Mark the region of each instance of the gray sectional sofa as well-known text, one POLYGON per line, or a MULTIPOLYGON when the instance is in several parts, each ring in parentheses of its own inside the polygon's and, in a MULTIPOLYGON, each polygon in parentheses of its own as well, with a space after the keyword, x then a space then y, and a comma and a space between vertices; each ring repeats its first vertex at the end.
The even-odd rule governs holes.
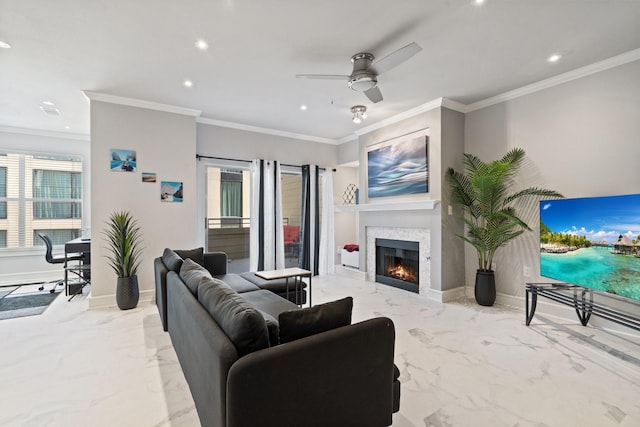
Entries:
POLYGON ((395 334, 393 322, 387 318, 381 317, 351 324, 351 297, 303 309, 272 291, 238 281, 235 275, 229 284, 221 273, 213 277, 209 268, 218 273, 215 258, 204 255, 198 264, 183 253, 185 260, 169 248, 156 263, 156 283, 160 296, 158 309, 166 325, 193 398, 202 426, 211 427, 363 426, 370 427, 391 425, 393 413, 399 409, 400 388, 399 373, 393 362, 395 334))
POLYGON ((233 273, 227 273, 227 254, 222 252, 204 252, 203 248, 198 248, 187 250, 174 250, 167 248, 162 255, 154 260, 155 280, 155 296, 164 330, 168 331, 168 326, 166 296, 167 292, 166 285, 166 276, 169 270, 178 272, 183 260, 189 258, 201 265, 215 278, 223 281, 238 293, 244 293, 259 290, 266 290, 291 301, 301 304, 306 304, 306 287, 304 283, 298 290, 298 294, 293 292, 292 279, 288 282, 284 279, 268 281, 257 276, 251 272, 237 274, 233 273))

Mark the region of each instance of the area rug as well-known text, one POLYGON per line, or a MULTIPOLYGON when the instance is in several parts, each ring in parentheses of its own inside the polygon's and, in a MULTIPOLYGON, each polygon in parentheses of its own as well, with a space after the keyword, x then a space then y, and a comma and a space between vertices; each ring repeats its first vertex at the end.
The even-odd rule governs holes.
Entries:
POLYGON ((19 285, 6 289, 0 288, 0 320, 37 315, 42 314, 61 292, 50 293, 48 290, 39 291, 31 288, 35 285, 19 285))

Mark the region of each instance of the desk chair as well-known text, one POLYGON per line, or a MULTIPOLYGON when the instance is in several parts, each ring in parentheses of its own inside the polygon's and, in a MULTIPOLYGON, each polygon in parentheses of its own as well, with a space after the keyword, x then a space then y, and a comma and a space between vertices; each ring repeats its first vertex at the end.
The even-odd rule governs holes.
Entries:
MULTIPOLYGON (((46 250, 45 257, 46 261, 51 264, 64 264, 69 261, 79 261, 83 260, 83 254, 78 253, 68 254, 52 254, 53 245, 51 240, 49 236, 38 233, 38 235, 44 242, 46 246, 46 250)), ((55 282, 53 288, 49 291, 53 294, 58 285, 64 284, 66 285, 65 279, 62 279, 55 282)), ((40 291, 44 290, 44 285, 39 288, 40 291)), ((65 275, 66 278, 66 272, 65 275)))
POLYGON ((285 254, 297 259, 298 255, 299 245, 300 225, 283 225, 283 234, 285 250, 285 254))

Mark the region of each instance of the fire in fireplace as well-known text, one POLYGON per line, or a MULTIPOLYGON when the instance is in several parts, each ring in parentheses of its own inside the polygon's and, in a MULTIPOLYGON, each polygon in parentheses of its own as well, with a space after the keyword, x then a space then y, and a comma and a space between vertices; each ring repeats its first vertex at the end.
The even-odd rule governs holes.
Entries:
POLYGON ((419 242, 388 239, 376 239, 376 281, 385 284, 417 293, 419 293, 419 242))

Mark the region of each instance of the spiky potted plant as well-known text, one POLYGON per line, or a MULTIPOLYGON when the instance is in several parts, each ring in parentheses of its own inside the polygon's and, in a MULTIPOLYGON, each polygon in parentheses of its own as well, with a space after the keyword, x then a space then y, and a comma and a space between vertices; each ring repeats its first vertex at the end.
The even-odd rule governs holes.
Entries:
POLYGON ((136 307, 139 299, 139 290, 137 272, 140 262, 142 250, 141 244, 142 236, 136 221, 128 211, 112 212, 107 222, 107 228, 104 233, 111 253, 106 257, 109 264, 117 275, 116 301, 119 308, 123 310, 131 309, 136 307))
POLYGON ((456 235, 476 249, 478 260, 478 267, 475 284, 475 298, 479 305, 492 306, 496 299, 495 278, 492 266, 496 251, 521 234, 532 229, 518 216, 514 206, 515 202, 521 199, 533 196, 546 197, 564 197, 559 193, 552 190, 530 187, 513 192, 516 176, 525 158, 525 151, 520 148, 513 148, 500 159, 486 163, 471 154, 464 153, 464 173, 451 168, 447 170, 446 179, 449 186, 452 202, 459 204, 462 208, 463 214, 459 216, 465 224, 466 234, 456 235))

